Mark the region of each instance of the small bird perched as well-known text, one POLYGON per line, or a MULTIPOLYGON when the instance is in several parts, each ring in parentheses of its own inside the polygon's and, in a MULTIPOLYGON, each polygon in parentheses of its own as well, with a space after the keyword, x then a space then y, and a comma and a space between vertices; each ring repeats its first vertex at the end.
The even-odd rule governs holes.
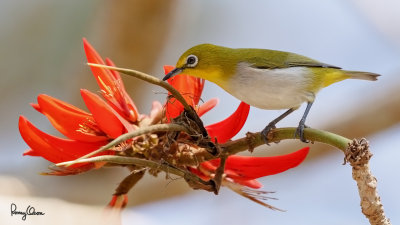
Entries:
POLYGON ((298 54, 287 52, 263 49, 240 48, 236 49, 209 44, 200 44, 189 49, 183 53, 177 62, 176 68, 163 78, 164 81, 172 77, 181 73, 205 79, 218 85, 232 95, 244 102, 258 108, 271 110, 288 109, 287 111, 272 121, 263 129, 262 134, 265 141, 268 142, 267 135, 270 130, 274 128, 277 123, 291 113, 300 107, 303 102, 307 102, 307 106, 296 131, 295 136, 298 135, 303 142, 308 142, 304 137, 305 120, 319 90, 332 84, 347 79, 358 79, 375 81, 379 75, 374 73, 355 71, 349 71, 343 70, 339 67, 323 63, 298 54))

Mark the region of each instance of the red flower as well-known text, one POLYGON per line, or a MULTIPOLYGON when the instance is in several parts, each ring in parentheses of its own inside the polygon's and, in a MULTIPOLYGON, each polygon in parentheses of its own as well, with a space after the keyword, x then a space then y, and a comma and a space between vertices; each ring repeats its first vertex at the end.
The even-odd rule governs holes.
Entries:
MULTIPOLYGON (((127 130, 124 126, 124 122, 120 120, 113 109, 104 102, 104 101, 94 94, 86 90, 82 90, 81 93, 86 104, 93 114, 91 114, 62 101, 46 95, 38 95, 38 104, 32 104, 34 108, 46 116, 57 130, 70 139, 59 138, 45 133, 38 129, 23 116, 20 116, 19 123, 19 129, 22 137, 31 148, 23 154, 25 155, 40 156, 54 163, 73 160, 91 152, 99 148, 107 143, 109 139, 119 136, 127 130)), ((82 168, 89 169, 95 165, 89 166, 86 164, 78 164, 71 167, 76 168, 82 168)), ((83 170, 76 170, 77 173, 83 170)))
MULTIPOLYGON (((134 130, 141 126, 146 126, 170 120, 180 115, 183 111, 183 105, 173 98, 169 98, 165 106, 165 116, 163 121, 162 106, 159 102, 153 102, 152 110, 149 115, 139 115, 135 105, 126 92, 119 73, 102 68, 91 67, 104 99, 88 90, 82 89, 81 94, 89 112, 84 111, 74 106, 50 96, 42 94, 38 96, 38 102, 31 106, 47 117, 52 125, 67 138, 61 138, 44 133, 37 128, 22 115, 19 120, 19 129, 22 137, 30 148, 23 155, 40 156, 54 163, 74 160, 97 149, 123 134, 134 130)), ((251 195, 242 190, 242 185, 252 188, 260 188, 261 184, 255 179, 261 177, 279 173, 299 165, 304 159, 308 152, 308 148, 287 155, 271 157, 259 157, 229 156, 226 162, 223 184, 235 191, 257 202, 251 195)), ((168 81, 183 95, 185 99, 196 111, 201 116, 216 106, 218 102, 217 97, 199 105, 201 95, 204 85, 204 80, 184 75, 174 77, 168 81)), ((231 116, 222 121, 205 127, 213 141, 220 143, 225 143, 239 132, 246 121, 250 108, 248 104, 242 102, 231 116)), ((201 163, 197 168, 187 168, 204 180, 209 180, 215 176, 215 172, 221 160, 216 159, 201 163)), ((68 169, 51 173, 58 175, 65 175, 78 173, 94 168, 101 167, 104 163, 81 163, 71 165, 68 169)), ((86 55, 89 63, 112 65, 114 64, 108 59, 104 62, 100 56, 87 41, 83 39, 86 55)), ((124 206, 127 201, 126 195, 113 197, 110 206, 124 206)), ((174 68, 170 66, 164 66, 166 74, 174 68)), ((112 148, 100 154, 113 154, 112 148)))
MULTIPOLYGON (((293 153, 285 155, 272 157, 231 156, 227 158, 224 172, 227 180, 253 188, 259 188, 263 185, 254 179, 283 172, 300 164, 308 154, 309 148, 304 148, 293 153)), ((197 106, 204 86, 204 80, 199 78, 194 77, 181 74, 168 80, 170 84, 174 86, 184 97, 187 102, 194 108, 195 108, 200 116, 215 107, 217 99, 207 102, 200 106, 197 106)), ((205 127, 210 137, 220 143, 224 143, 233 137, 240 131, 247 119, 250 106, 242 101, 236 111, 230 116, 224 120, 214 124, 205 127)), ((220 162, 219 158, 201 163, 197 168, 190 168, 191 171, 203 179, 208 180, 214 176, 220 162)), ((170 119, 181 114, 184 109, 181 103, 175 100, 170 99, 166 105, 166 114, 170 119)), ((175 67, 171 66, 164 66, 165 74, 171 71, 175 67)))
MULTIPOLYGON (((80 90, 82 97, 90 113, 84 111, 72 105, 52 97, 43 94, 38 96, 38 104, 31 104, 36 110, 45 115, 57 130, 69 139, 60 138, 44 133, 38 129, 24 117, 20 115, 19 124, 19 129, 22 137, 31 149, 27 150, 23 155, 40 156, 54 163, 74 160, 99 148, 122 134, 135 129, 135 123, 138 118, 138 112, 133 102, 127 94, 119 74, 117 72, 99 68, 91 67, 92 71, 102 91, 102 95, 107 100, 105 101, 99 96, 85 89, 80 90)), ((51 174, 64 175, 81 172, 103 164, 83 163, 72 165, 68 170, 53 173, 51 174)), ((84 47, 88 61, 93 63, 104 64, 100 56, 84 38, 84 47)), ((107 65, 113 65, 110 59, 106 60, 107 65)), ((101 154, 113 154, 109 151, 101 154)))

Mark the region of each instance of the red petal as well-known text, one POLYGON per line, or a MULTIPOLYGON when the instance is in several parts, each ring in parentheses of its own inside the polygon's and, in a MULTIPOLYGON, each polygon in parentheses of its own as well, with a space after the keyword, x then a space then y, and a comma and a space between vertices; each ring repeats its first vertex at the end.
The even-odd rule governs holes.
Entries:
POLYGON ((167 74, 172 71, 175 67, 171 65, 165 65, 163 66, 164 70, 164 73, 167 74))
MULTIPOLYGON (((178 75, 180 76, 176 76, 168 80, 169 84, 170 84, 182 94, 188 104, 194 107, 197 105, 200 99, 201 95, 204 85, 204 79, 202 79, 182 74, 178 75)), ((166 107, 166 114, 167 118, 174 118, 182 113, 183 109, 184 109, 181 103, 174 98, 168 100, 166 107)), ((169 66, 164 66, 164 70, 166 74, 171 71, 175 67, 169 66)), ((169 96, 171 95, 169 92, 169 96)))
POLYGON ((243 102, 241 102, 239 106, 235 112, 230 116, 224 120, 214 124, 205 127, 208 132, 209 136, 213 139, 216 138, 219 143, 224 143, 230 139, 238 133, 241 129, 246 121, 250 109, 249 105, 243 102))
MULTIPOLYGON (((113 76, 110 70, 102 68, 96 67, 90 67, 92 71, 92 72, 96 79, 98 84, 102 90, 109 94, 110 89, 114 86, 114 83, 112 78, 113 76)), ((92 63, 106 65, 101 57, 85 38, 83 38, 84 49, 86 54, 87 59, 89 63, 92 63)))
POLYGON ((125 132, 125 128, 119 119, 115 114, 112 109, 105 101, 101 99, 101 97, 87 90, 81 89, 81 94, 84 101, 89 110, 93 115, 94 119, 101 130, 107 134, 110 137, 115 139, 116 138, 125 132))
POLYGON ((97 129, 95 124, 93 124, 94 120, 92 115, 72 105, 47 95, 42 94, 38 96, 38 104, 32 104, 33 107, 46 116, 55 128, 68 138, 76 140, 91 142, 95 142, 109 139, 97 129), (82 127, 80 126, 87 126, 94 129, 94 133, 80 131, 82 127))
POLYGON ((23 154, 23 156, 29 155, 30 156, 41 156, 39 154, 32 149, 30 149, 26 150, 23 154))
MULTIPOLYGON (((228 157, 226 163, 224 172, 227 178, 231 178, 234 182, 253 188, 259 188, 263 185, 254 179, 283 172, 289 169, 297 166, 304 160, 307 155, 309 151, 309 147, 306 147, 295 152, 288 154, 279 156, 267 157, 238 156, 234 155, 228 157)), ((209 171, 214 174, 219 164, 221 159, 216 159, 201 163, 201 169, 209 171)))
POLYGON ((309 151, 309 147, 306 147, 295 152, 288 154, 279 156, 267 157, 235 156, 237 155, 230 156, 227 160, 225 165, 227 170, 231 170, 239 175, 232 179, 241 179, 245 180, 254 179, 279 173, 283 172, 291 168, 298 166, 306 157, 309 151))
POLYGON ((165 110, 165 115, 168 121, 173 118, 175 118, 181 114, 184 110, 184 108, 182 104, 174 98, 168 99, 168 102, 166 103, 165 110))
POLYGON ((219 99, 217 98, 213 98, 199 106, 197 110, 197 113, 199 116, 200 117, 209 111, 213 108, 219 103, 219 99))
MULTIPOLYGON (((20 115, 19 124, 19 130, 22 137, 26 143, 30 146, 32 150, 24 153, 27 155, 31 155, 40 156, 51 162, 56 163, 73 160, 82 156, 99 148, 108 142, 103 141, 99 142, 84 142, 72 140, 63 139, 47 134, 43 132, 38 129, 24 117, 20 115)), ((80 167, 86 164, 78 164, 71 167, 80 167)))
POLYGON ((40 104, 30 103, 31 106, 40 113, 42 113, 43 115, 43 113, 39 105, 40 104))
MULTIPOLYGON (((111 72, 114 78, 117 89, 120 93, 121 98, 123 99, 115 99, 118 101, 119 105, 117 106, 113 104, 111 104, 115 110, 116 110, 123 116, 127 119, 132 122, 136 122, 137 119, 139 115, 138 111, 133 101, 130 97, 126 91, 122 80, 120 74, 116 71, 112 70, 109 72, 111 72)), ((115 67, 115 64, 108 58, 106 58, 106 65, 113 66, 115 67)))

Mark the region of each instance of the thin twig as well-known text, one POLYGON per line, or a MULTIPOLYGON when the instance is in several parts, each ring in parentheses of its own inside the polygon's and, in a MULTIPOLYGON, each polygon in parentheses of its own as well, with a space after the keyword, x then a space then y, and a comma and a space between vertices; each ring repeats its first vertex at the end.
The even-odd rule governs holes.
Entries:
POLYGON ((155 77, 139 71, 134 70, 110 66, 100 64, 88 63, 86 64, 93 67, 97 67, 117 71, 123 73, 127 75, 133 76, 137 78, 145 81, 162 87, 170 92, 184 107, 187 111, 189 111, 193 110, 191 106, 187 103, 182 95, 172 86, 166 82, 163 81, 155 77))
POLYGON ((78 160, 85 159, 109 149, 127 140, 144 134, 157 132, 164 131, 181 131, 188 132, 187 128, 181 125, 175 124, 155 124, 157 125, 153 125, 146 127, 141 128, 136 130, 132 132, 126 133, 121 135, 107 144, 96 150, 77 159, 76 160, 64 162, 56 164, 56 166, 69 166, 75 164, 78 160))
POLYGON ((215 188, 212 182, 204 181, 189 171, 172 166, 166 163, 160 163, 150 160, 131 157, 118 156, 108 155, 102 155, 84 159, 75 160, 75 163, 84 163, 103 162, 112 163, 122 165, 134 165, 152 169, 161 170, 169 174, 173 174, 184 178, 192 183, 196 183, 205 190, 214 192, 215 188))

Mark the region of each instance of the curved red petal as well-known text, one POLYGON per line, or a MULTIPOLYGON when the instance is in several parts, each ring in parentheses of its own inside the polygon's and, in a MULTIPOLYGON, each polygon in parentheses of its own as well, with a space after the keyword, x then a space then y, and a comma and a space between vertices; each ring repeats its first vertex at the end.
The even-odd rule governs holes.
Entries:
POLYGON ((295 152, 288 154, 279 156, 267 157, 236 156, 236 155, 231 156, 227 159, 225 167, 227 170, 231 170, 238 175, 236 176, 232 175, 232 179, 239 180, 245 180, 254 179, 279 173, 283 172, 291 168, 298 166, 306 157, 309 151, 309 147, 306 147, 295 152))
MULTIPOLYGON (((51 162, 56 163, 73 160, 82 156, 99 148, 107 143, 106 141, 96 142, 84 142, 78 141, 59 138, 45 133, 41 131, 37 128, 24 117, 20 115, 19 122, 19 130, 21 135, 24 140, 32 150, 24 153, 24 155, 29 155, 40 156, 51 162)), ((85 164, 78 164, 70 167, 80 167, 85 164)))
POLYGON ((166 74, 167 74, 172 71, 175 67, 171 65, 164 65, 163 67, 165 75, 166 74))
POLYGON ((30 156, 41 156, 39 154, 32 149, 30 149, 26 150, 23 154, 23 156, 29 155, 30 156))
MULTIPOLYGON (((202 91, 204 87, 204 79, 202 79, 190 76, 183 74, 178 75, 180 76, 175 76, 168 80, 168 83, 173 86, 176 90, 180 92, 188 104, 194 108, 198 103, 200 99, 202 91)), ((181 103, 174 98, 169 98, 166 105, 166 117, 169 119, 174 118, 182 113, 184 108, 181 103)), ((164 70, 166 74, 171 71, 175 67, 169 66, 164 66, 164 70)), ((168 93, 169 97, 172 93, 168 93)))
MULTIPOLYGON (((234 182, 248 187, 257 189, 262 187, 262 184, 258 181, 254 179, 245 179, 243 178, 233 170, 229 168, 225 167, 224 173, 227 178, 229 178, 234 182)), ((215 159, 215 160, 206 161, 201 163, 200 170, 196 169, 190 168, 190 171, 202 179, 206 181, 212 179, 201 171, 209 171, 209 173, 215 173, 216 170, 219 165, 220 161, 219 159, 215 159)), ((228 159, 231 157, 229 155, 228 159)))
POLYGON ((247 119, 249 113, 250 107, 249 105, 243 102, 241 102, 239 106, 235 112, 230 116, 224 120, 214 124, 205 127, 208 132, 209 136, 214 140, 216 138, 219 143, 224 143, 230 139, 238 133, 241 129, 245 123, 247 119))
MULTIPOLYGON (((117 105, 111 104, 112 107, 123 116, 128 120, 132 122, 136 122, 138 118, 139 114, 138 110, 133 101, 127 93, 120 75, 117 71, 111 70, 110 71, 114 78, 115 85, 117 86, 117 90, 122 98, 120 99, 116 99, 119 104, 117 105)), ((113 66, 115 67, 115 65, 110 58, 106 58, 106 65, 113 66)))
POLYGON ((101 97, 85 89, 81 89, 81 95, 86 105, 91 113, 99 128, 110 137, 115 139, 116 138, 125 132, 125 128, 119 119, 115 114, 112 109, 105 101, 101 99, 101 97))
POLYGON ((30 103, 30 104, 34 109, 40 113, 42 113, 43 115, 43 113, 39 105, 39 104, 34 103, 30 103))
POLYGON ((209 100, 198 107, 197 112, 197 113, 199 116, 200 117, 212 109, 219 103, 219 99, 217 98, 213 98, 209 100))
MULTIPOLYGON (((114 86, 113 77, 112 73, 107 69, 96 67, 90 67, 91 70, 98 84, 103 91, 110 94, 111 88, 114 86)), ((85 53, 88 61, 90 63, 91 63, 106 65, 101 57, 89 42, 84 38, 83 37, 83 41, 85 53)))
POLYGON ((103 132, 93 132, 96 130, 92 115, 72 105, 47 95, 42 94, 37 97, 38 104, 32 104, 34 107, 36 109, 47 117, 53 126, 60 132, 67 137, 71 139, 90 142, 95 142, 108 139, 103 132), (90 127, 92 132, 83 129, 85 126, 90 127))

